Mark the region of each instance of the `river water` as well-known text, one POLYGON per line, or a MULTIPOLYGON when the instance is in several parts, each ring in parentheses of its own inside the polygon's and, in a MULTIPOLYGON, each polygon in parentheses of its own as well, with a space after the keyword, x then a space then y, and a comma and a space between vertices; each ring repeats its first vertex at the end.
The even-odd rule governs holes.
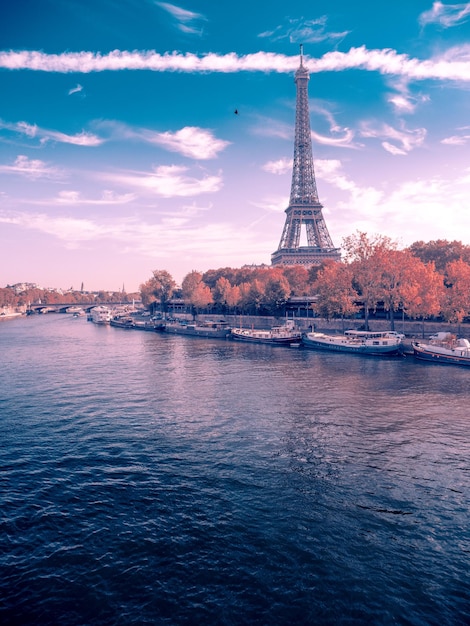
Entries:
POLYGON ((69 315, 51 314, 0 323, 0 623, 5 624, 222 624, 388 624, 453 625, 470 623, 470 462, 469 408, 470 370, 417 362, 413 358, 381 359, 100 327, 69 315))

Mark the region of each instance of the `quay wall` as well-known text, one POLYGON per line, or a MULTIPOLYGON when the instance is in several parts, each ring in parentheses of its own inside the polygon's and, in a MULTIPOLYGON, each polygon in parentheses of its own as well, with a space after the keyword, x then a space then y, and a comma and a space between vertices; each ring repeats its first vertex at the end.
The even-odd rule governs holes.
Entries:
MULTIPOLYGON (((442 331, 448 331, 460 337, 470 338, 470 324, 451 324, 446 322, 404 320, 395 320, 395 330, 406 335, 406 337, 420 339, 427 338, 432 334, 442 331)), ((338 319, 330 320, 317 317, 294 317, 296 324, 302 331, 308 331, 312 326, 318 332, 341 333, 349 329, 359 329, 363 327, 364 319, 348 319, 343 321, 338 319)), ((276 324, 281 324, 285 322, 285 318, 265 316, 215 315, 201 315, 196 318, 202 320, 217 320, 224 319, 233 327, 240 327, 262 329, 266 329, 276 324)), ((373 319, 368 321, 370 330, 375 331, 390 330, 390 321, 373 319)), ((192 316, 184 316, 190 319, 192 316)))

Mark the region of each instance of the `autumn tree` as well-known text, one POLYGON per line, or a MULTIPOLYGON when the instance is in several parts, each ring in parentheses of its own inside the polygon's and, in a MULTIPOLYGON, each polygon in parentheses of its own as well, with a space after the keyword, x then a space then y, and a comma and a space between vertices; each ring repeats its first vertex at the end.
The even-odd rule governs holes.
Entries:
POLYGON ((214 288, 212 290, 212 294, 214 303, 220 306, 223 310, 232 308, 236 306, 240 297, 240 290, 238 286, 233 286, 228 279, 224 277, 220 277, 215 284, 214 288))
POLYGON ((271 276, 266 283, 262 297, 261 302, 267 309, 270 314, 277 315, 283 311, 291 292, 289 283, 287 279, 283 274, 271 276))
POLYGON ((358 309, 356 302, 358 298, 357 292, 352 285, 353 275, 351 267, 343 263, 329 261, 318 272, 316 281, 313 284, 313 289, 316 295, 316 301, 315 308, 318 314, 329 319, 336 315, 340 315, 342 319, 355 313, 358 309))
POLYGON ((458 241, 437 240, 426 243, 422 241, 418 241, 412 244, 409 248, 410 252, 424 263, 428 263, 433 262, 437 271, 443 274, 447 265, 451 262, 461 259, 470 265, 470 245, 465 245, 458 241))
POLYGON ((239 303, 245 313, 257 314, 261 307, 264 296, 264 285, 259 279, 254 279, 249 282, 244 282, 239 285, 240 295, 239 303))
POLYGON ((413 280, 403 285, 402 290, 403 306, 408 316, 423 320, 423 337, 424 335, 424 320, 432 316, 436 316, 440 313, 443 299, 443 293, 444 287, 443 280, 443 276, 436 271, 433 262, 429 263, 424 263, 416 257, 413 268, 413 280))
POLYGON ((154 270, 151 278, 140 286, 140 291, 142 302, 144 305, 152 310, 155 306, 156 302, 159 302, 161 310, 164 315, 167 312, 168 304, 175 290, 176 284, 172 276, 165 270, 154 270))
POLYGON ((182 292, 185 303, 191 307, 193 317, 195 317, 198 309, 204 308, 213 303, 213 298, 210 288, 203 282, 201 273, 196 271, 192 271, 184 277, 182 284, 182 292))
POLYGON ((403 250, 391 249, 385 246, 378 248, 375 258, 378 267, 382 271, 381 279, 382 301, 385 309, 389 314, 391 330, 395 329, 394 321, 396 312, 403 308, 405 295, 410 293, 410 286, 416 284, 419 259, 413 256, 409 250, 403 250))
POLYGON ((470 314, 470 265, 460 259, 447 264, 445 271, 445 287, 444 298, 442 310, 446 319, 451 322, 461 323, 465 317, 470 314))
POLYGON ((0 288, 0 307, 8 307, 16 305, 18 299, 13 289, 7 287, 5 288, 0 288))
POLYGON ((236 278, 238 270, 228 267, 224 267, 226 268, 211 269, 203 273, 202 278, 203 282, 213 291, 216 284, 221 277, 229 281, 231 285, 237 284, 236 278))
POLYGON ((308 295, 309 291, 309 271, 304 266, 298 265, 291 266, 287 266, 283 268, 283 273, 289 284, 291 295, 298 296, 308 295))
POLYGON ((346 260, 350 265, 353 275, 353 285, 357 291, 364 307, 364 328, 369 329, 369 311, 376 309, 378 303, 384 299, 383 277, 384 267, 383 263, 386 253, 397 248, 396 244, 388 237, 377 235, 370 237, 365 233, 357 231, 354 235, 349 236, 344 239, 343 248, 346 254, 346 260))

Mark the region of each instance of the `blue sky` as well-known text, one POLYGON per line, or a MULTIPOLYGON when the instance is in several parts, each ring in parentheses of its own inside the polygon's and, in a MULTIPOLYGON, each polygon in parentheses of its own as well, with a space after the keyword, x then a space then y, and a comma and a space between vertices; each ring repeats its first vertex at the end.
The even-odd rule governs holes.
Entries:
POLYGON ((211 0, 181 0, 175 3, 146 0, 18 0, 3 3, 0 30, 0 286, 27 280, 48 287, 75 287, 136 290, 157 269, 167 269, 179 282, 188 271, 269 262, 271 253, 278 248, 290 192, 296 94, 293 76, 299 64, 299 43, 304 45, 305 63, 311 71, 309 87, 312 138, 317 185, 330 235, 335 245, 357 230, 389 236, 404 246, 419 240, 456 239, 470 245, 470 2, 394 1, 269 0, 222 2, 211 0))

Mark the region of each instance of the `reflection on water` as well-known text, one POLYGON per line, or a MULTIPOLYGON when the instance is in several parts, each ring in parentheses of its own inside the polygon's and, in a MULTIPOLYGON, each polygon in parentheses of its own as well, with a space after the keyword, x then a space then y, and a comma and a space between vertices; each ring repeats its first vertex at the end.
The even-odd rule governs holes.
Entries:
POLYGON ((113 329, 58 315, 11 321, 0 326, 0 395, 2 491, 0 498, 0 619, 5 623, 124 624, 161 623, 351 623, 463 624, 470 622, 468 572, 469 443, 467 406, 470 371, 416 362, 412 359, 380 359, 113 329))

